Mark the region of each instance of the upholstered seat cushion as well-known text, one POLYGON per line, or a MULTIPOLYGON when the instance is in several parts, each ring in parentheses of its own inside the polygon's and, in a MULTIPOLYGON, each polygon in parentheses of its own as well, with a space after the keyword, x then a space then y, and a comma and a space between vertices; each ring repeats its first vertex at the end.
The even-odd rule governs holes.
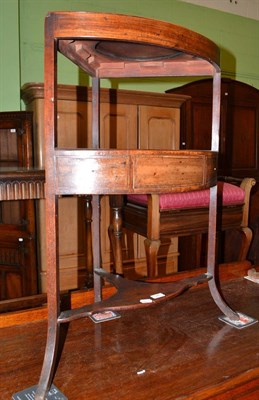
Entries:
MULTIPOLYGON (((209 188, 204 190, 193 191, 181 193, 160 194, 160 209, 165 210, 167 209, 201 207, 209 207, 209 188)), ((218 181, 218 199, 220 205, 229 205, 242 204, 244 201, 244 197, 245 193, 243 189, 238 186, 226 182, 218 181)), ((147 205, 147 195, 137 195, 133 194, 127 196, 128 201, 143 205, 147 205)))

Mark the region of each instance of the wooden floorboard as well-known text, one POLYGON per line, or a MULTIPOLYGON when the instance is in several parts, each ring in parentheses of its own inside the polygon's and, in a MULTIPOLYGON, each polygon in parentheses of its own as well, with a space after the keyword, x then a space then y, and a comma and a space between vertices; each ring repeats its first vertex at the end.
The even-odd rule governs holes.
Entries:
MULTIPOLYGON (((59 366, 54 381, 55 385, 71 400, 115 400, 119 399, 128 400, 160 400, 205 399, 218 400, 239 399, 246 400, 259 399, 259 323, 241 330, 226 325, 218 319, 220 312, 212 300, 207 285, 189 291, 178 297, 154 308, 121 312, 121 318, 100 324, 94 324, 90 319, 86 318, 71 322, 59 366)), ((0 331, 1 350, 0 357, 0 399, 11 399, 12 394, 38 383, 43 358, 47 326, 46 319, 42 319, 4 327, 0 331)), ((242 278, 223 282, 222 288, 226 298, 235 309, 259 319, 259 286, 242 278)))

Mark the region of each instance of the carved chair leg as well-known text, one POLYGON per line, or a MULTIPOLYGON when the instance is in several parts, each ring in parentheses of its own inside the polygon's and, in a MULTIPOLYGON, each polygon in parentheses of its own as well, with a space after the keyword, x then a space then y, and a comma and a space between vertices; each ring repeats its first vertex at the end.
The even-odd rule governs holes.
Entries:
POLYGON ((144 243, 145 247, 146 256, 147 264, 147 274, 149 278, 152 278, 157 277, 158 273, 157 257, 159 248, 161 243, 161 241, 159 240, 155 240, 145 239, 144 243))
POLYGON ((247 256, 250 246, 253 237, 253 233, 252 230, 248 227, 242 227, 241 230, 241 234, 242 240, 239 253, 238 260, 238 261, 242 261, 246 260, 247 256))
POLYGON ((112 212, 112 221, 109 227, 108 232, 110 240, 113 255, 114 265, 114 271, 118 274, 123 275, 123 269, 122 246, 122 238, 123 234, 122 223, 122 201, 121 196, 110 196, 110 204, 112 212))

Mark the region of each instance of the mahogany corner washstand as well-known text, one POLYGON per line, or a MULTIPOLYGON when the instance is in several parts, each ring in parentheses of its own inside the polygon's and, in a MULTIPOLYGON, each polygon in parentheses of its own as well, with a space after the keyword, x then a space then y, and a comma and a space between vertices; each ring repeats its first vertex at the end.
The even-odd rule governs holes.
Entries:
POLYGON ((94 311, 117 310, 149 306, 176 296, 197 283, 208 281, 211 293, 216 303, 224 314, 231 320, 239 320, 240 316, 228 306, 219 291, 215 277, 215 255, 218 140, 220 108, 220 81, 219 50, 216 45, 206 38, 187 29, 166 22, 124 15, 84 12, 50 12, 45 19, 45 104, 44 111, 46 183, 46 240, 48 307, 48 336, 41 376, 36 395, 36 400, 44 400, 53 380, 56 367, 61 325, 74 319, 91 315, 94 311), (164 284, 128 281, 117 275, 111 274, 101 269, 99 229, 99 195, 117 195, 135 193, 159 193, 180 192, 210 188, 210 199, 207 273, 192 279, 164 284), (101 78, 171 77, 172 76, 206 76, 213 77, 213 105, 211 149, 206 151, 138 150, 99 150, 99 113, 100 109, 99 94, 100 82, 101 78), (90 306, 60 312, 60 301, 58 250, 58 197, 64 195, 93 195, 93 250, 95 303, 90 306), (92 77, 93 98, 92 103, 92 149, 62 149, 57 146, 57 55, 58 51, 77 65, 92 77), (116 286, 117 294, 102 302, 101 290, 102 279, 106 279, 116 286), (150 303, 143 303, 139 301, 157 292, 163 292, 164 297, 150 303))

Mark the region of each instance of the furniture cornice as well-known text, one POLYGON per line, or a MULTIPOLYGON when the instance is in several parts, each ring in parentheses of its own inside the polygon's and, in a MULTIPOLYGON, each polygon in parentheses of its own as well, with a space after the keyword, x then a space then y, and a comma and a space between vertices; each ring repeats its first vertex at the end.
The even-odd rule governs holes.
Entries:
POLYGON ((31 168, 10 168, 0 168, 0 201, 11 200, 18 200, 37 199, 44 198, 45 194, 44 195, 45 173, 43 170, 39 170, 31 168))
MULTIPOLYGON (((164 106, 180 108, 185 101, 191 98, 190 96, 173 94, 166 96, 162 93, 138 91, 132 90, 102 88, 100 91, 100 102, 105 103, 116 104, 149 105, 159 106, 162 100, 164 106)), ((74 85, 65 85, 59 84, 57 93, 58 100, 77 101, 85 101, 92 102, 92 88, 74 85)), ((21 96, 26 105, 31 103, 34 99, 44 99, 44 84, 31 82, 23 85, 21 89, 21 96)))

